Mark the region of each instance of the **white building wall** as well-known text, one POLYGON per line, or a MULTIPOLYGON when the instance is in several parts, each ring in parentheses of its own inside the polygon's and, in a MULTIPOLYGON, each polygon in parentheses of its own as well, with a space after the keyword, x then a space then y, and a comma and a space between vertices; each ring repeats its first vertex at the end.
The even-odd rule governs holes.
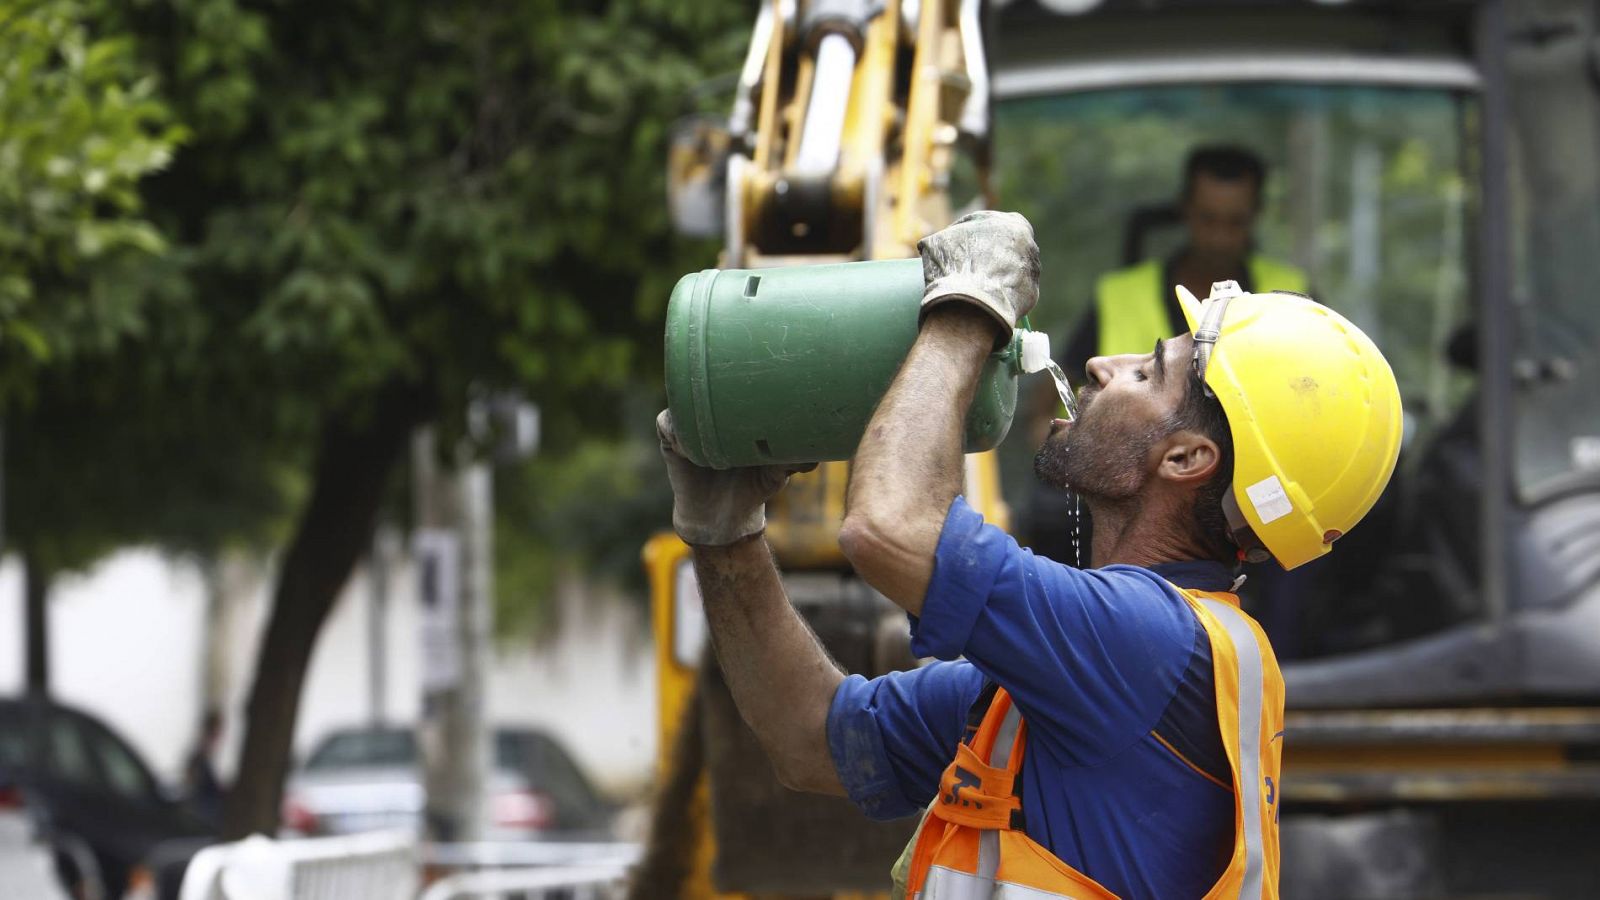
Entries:
MULTIPOLYGON (((99 716, 130 741, 161 775, 176 775, 197 722, 200 686, 198 655, 204 607, 203 585, 192 567, 172 564, 153 551, 131 550, 114 555, 86 575, 63 575, 54 586, 49 613, 52 690, 56 698, 99 716)), ((0 681, 0 693, 11 695, 20 691, 25 678, 22 568, 13 557, 0 566, 0 681)))

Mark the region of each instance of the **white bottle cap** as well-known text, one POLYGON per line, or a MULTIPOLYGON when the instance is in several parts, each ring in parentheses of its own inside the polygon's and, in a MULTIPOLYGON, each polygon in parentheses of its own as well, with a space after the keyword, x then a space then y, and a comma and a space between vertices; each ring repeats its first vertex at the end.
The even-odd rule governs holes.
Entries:
POLYGON ((1030 374, 1045 370, 1051 360, 1049 335, 1045 333, 1023 329, 1018 329, 1021 338, 1020 355, 1020 367, 1025 374, 1030 374))

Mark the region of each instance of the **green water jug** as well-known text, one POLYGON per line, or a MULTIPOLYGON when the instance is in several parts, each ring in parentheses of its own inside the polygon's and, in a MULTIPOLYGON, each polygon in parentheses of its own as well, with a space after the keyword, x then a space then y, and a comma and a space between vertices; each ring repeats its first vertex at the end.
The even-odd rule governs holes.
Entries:
MULTIPOLYGON (((909 259, 748 270, 707 270, 683 276, 671 295, 665 334, 666 383, 669 407, 684 453, 696 464, 717 469, 756 465, 844 460, 852 456, 871 416, 915 340, 924 285, 920 259, 909 259)), ((1024 338, 1029 336, 1030 357, 1035 357, 1044 335, 1019 330, 1011 343, 988 358, 966 425, 966 451, 990 450, 1005 438, 1015 412, 1024 338)))

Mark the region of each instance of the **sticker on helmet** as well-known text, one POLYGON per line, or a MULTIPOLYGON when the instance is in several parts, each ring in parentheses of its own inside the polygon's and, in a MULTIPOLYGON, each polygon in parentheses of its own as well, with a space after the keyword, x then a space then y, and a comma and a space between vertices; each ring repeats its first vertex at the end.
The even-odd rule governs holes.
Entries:
POLYGON ((1267 524, 1293 512, 1293 507, 1276 475, 1269 477, 1247 487, 1246 492, 1262 524, 1267 524))

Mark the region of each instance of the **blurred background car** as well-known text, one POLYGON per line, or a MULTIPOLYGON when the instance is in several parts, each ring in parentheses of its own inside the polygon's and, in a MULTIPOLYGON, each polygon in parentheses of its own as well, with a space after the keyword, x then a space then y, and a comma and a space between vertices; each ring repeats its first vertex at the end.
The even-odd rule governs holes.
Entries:
MULTIPOLYGON (((116 897, 126 888, 130 869, 158 844, 173 838, 206 836, 211 828, 167 795, 142 759, 104 723, 72 708, 42 697, 0 698, 0 809, 26 809, 49 847, 57 875, 75 896, 116 897)), ((33 896, 9 893, 5 896, 33 896)))
MULTIPOLYGON (((290 778, 285 791, 283 822, 287 833, 306 836, 343 834, 398 828, 423 832, 424 796, 422 760, 414 729, 395 726, 364 726, 335 730, 322 739, 290 778)), ((493 766, 488 782, 489 839, 515 839, 610 840, 615 806, 598 794, 564 749, 544 732, 527 728, 500 727, 493 730, 493 766)))

